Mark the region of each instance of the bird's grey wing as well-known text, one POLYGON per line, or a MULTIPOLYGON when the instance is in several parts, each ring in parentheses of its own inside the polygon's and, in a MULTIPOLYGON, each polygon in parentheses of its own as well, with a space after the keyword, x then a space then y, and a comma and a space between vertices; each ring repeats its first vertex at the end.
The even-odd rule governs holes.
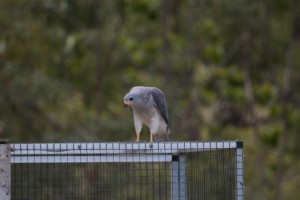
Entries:
POLYGON ((166 100, 164 94, 159 89, 155 88, 154 88, 149 91, 151 91, 151 95, 153 96, 154 101, 157 108, 160 112, 163 118, 168 125, 169 122, 168 117, 168 113, 166 100))

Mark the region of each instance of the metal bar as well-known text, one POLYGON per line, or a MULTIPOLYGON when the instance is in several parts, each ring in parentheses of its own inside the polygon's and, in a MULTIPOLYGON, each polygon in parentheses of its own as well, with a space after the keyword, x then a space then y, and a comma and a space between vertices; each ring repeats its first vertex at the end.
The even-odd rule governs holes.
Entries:
POLYGON ((227 149, 236 148, 236 141, 226 141, 224 142, 167 142, 153 143, 153 147, 151 147, 151 143, 134 143, 130 142, 126 143, 46 143, 38 144, 40 143, 32 144, 11 144, 12 152, 12 156, 19 155, 44 155, 75 154, 87 154, 91 155, 98 154, 105 154, 103 155, 112 154, 144 154, 175 154, 195 152, 205 151, 219 149, 227 149))
POLYGON ((171 162, 172 160, 172 156, 170 155, 138 155, 140 156, 134 155, 106 155, 108 156, 102 155, 67 155, 32 155, 28 156, 13 156, 10 162, 14 164, 23 163, 77 163, 134 163, 142 163, 165 162, 171 162))
POLYGON ((243 166, 243 143, 241 142, 237 142, 236 157, 236 192, 237 200, 243 200, 244 198, 244 188, 243 171, 244 171, 243 166))
POLYGON ((185 200, 187 199, 186 186, 187 188, 186 177, 186 156, 184 155, 174 155, 172 158, 172 165, 171 172, 172 170, 171 185, 171 199, 174 200, 185 200))
POLYGON ((11 172, 10 153, 10 146, 7 142, 7 140, 0 140, 0 199, 3 200, 10 200, 11 196, 11 172))
POLYGON ((187 194, 186 189, 187 185, 186 178, 186 155, 180 155, 179 158, 179 182, 180 190, 179 188, 180 194, 180 200, 186 200, 187 198, 187 194))
POLYGON ((174 155, 175 156, 172 156, 171 173, 172 173, 171 180, 171 199, 174 200, 179 200, 180 198, 179 199, 180 194, 179 189, 179 176, 180 178, 179 171, 179 157, 178 155, 174 155))

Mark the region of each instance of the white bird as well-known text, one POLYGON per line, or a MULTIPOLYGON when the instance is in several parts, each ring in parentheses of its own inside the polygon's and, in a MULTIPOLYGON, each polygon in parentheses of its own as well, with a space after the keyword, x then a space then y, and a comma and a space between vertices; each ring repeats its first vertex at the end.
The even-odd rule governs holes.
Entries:
POLYGON ((168 136, 170 132, 168 125, 169 124, 167 103, 166 102, 165 96, 161 90, 155 87, 136 86, 131 89, 125 96, 123 100, 124 100, 124 105, 125 107, 129 106, 133 113, 135 130, 136 132, 136 142, 140 142, 140 133, 142 129, 143 124, 149 127, 150 131, 150 142, 152 143, 155 136, 157 135, 161 136, 165 135, 168 141, 168 136))

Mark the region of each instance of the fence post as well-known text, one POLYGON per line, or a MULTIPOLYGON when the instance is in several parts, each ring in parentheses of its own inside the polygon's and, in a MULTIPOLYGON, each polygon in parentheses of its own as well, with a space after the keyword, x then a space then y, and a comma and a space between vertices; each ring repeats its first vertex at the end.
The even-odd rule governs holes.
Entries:
POLYGON ((11 178, 10 151, 10 145, 8 144, 8 140, 1 140, 0 138, 0 199, 3 200, 10 200, 11 198, 11 182, 10 178, 11 178))
POLYGON ((171 183, 171 199, 174 200, 186 200, 187 196, 186 195, 186 156, 184 155, 173 155, 172 158, 172 164, 171 172, 172 170, 171 183))
POLYGON ((244 169, 243 162, 243 155, 244 157, 243 150, 243 142, 239 141, 237 141, 236 158, 236 192, 237 200, 243 200, 244 198, 244 186, 243 173, 244 169))

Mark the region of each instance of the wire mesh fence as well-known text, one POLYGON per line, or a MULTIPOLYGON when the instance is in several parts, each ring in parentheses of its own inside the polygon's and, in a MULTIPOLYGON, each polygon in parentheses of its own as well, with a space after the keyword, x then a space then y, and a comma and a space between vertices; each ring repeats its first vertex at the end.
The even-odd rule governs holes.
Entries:
POLYGON ((44 144, 11 144, 11 164, 12 199, 78 199, 82 200, 99 199, 196 199, 243 199, 243 151, 241 142, 229 141, 227 142, 178 142, 156 143, 151 147, 149 143, 66 143, 44 144))

